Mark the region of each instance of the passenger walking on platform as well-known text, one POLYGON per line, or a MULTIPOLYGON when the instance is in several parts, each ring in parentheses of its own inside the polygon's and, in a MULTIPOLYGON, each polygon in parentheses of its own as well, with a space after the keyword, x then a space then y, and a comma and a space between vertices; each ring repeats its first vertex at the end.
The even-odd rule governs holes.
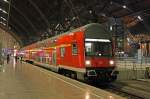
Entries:
POLYGON ((8 53, 7 55, 7 65, 9 63, 10 59, 10 55, 8 53))

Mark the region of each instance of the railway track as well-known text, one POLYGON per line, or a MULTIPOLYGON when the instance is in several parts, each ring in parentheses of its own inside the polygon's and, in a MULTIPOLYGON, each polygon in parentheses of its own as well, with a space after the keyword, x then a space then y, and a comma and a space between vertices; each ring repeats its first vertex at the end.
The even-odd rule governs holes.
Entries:
POLYGON ((137 94, 134 90, 134 94, 130 89, 131 88, 125 89, 123 89, 117 86, 110 84, 112 85, 107 86, 109 87, 103 90, 105 90, 113 93, 119 95, 128 99, 147 99, 149 98, 144 96, 143 98, 143 95, 139 94, 137 94))

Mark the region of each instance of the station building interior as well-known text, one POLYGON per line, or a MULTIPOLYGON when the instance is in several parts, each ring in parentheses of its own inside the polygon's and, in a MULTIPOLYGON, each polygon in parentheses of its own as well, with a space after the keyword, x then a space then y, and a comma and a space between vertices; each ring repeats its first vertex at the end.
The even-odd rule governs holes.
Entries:
MULTIPOLYGON (((64 99, 100 99, 100 91, 101 90, 107 91, 114 94, 107 97, 108 93, 106 93, 101 98, 106 99, 120 99, 125 96, 125 98, 134 99, 148 99, 150 96, 150 46, 150 0, 0 0, 0 62, 0 84, 6 84, 1 81, 3 79, 2 73, 6 71, 2 68, 10 68, 8 63, 6 62, 8 54, 12 58, 17 55, 16 52, 18 52, 23 48, 45 40, 50 38, 57 37, 67 32, 89 24, 96 23, 100 24, 103 28, 111 33, 111 38, 114 45, 113 48, 116 65, 119 72, 117 80, 113 82, 114 86, 120 85, 122 90, 124 90, 119 92, 124 92, 129 89, 128 93, 123 96, 113 91, 109 91, 111 88, 99 88, 100 90, 94 89, 88 86, 94 86, 90 84, 85 86, 91 91, 90 96, 87 96, 87 91, 81 89, 84 87, 78 88, 84 92, 81 95, 81 93, 75 97, 71 97, 71 93, 69 89, 65 92, 59 96, 55 97, 51 96, 51 98, 47 94, 43 97, 36 98, 29 95, 26 95, 24 98, 20 98, 25 94, 21 93, 20 97, 16 98, 18 93, 11 95, 5 89, 4 94, 2 90, 6 88, 0 87, 0 99, 48 99, 57 99, 55 98, 64 99), (70 98, 63 96, 68 95, 67 91, 70 93, 70 98), (96 94, 93 90, 97 90, 96 94), (127 88, 131 86, 133 88, 127 88), (137 90, 134 93, 133 90, 137 90), (30 98, 25 98, 27 96, 30 98), (82 96, 84 97, 77 97, 82 96)), ((24 61, 22 62, 15 63, 18 67, 21 64, 32 64, 31 62, 26 60, 18 55, 18 61, 24 61)), ((68 84, 79 87, 83 84, 76 85, 78 83, 84 83, 77 80, 78 81, 72 82, 71 80, 68 84)), ((43 59, 47 64, 47 58, 43 59)), ((68 75, 66 81, 66 77, 64 82, 68 81, 68 75)), ((32 71, 30 71, 30 75, 32 75, 32 71)), ((37 94, 33 93, 33 94, 38 96, 37 94)), ((50 89, 46 89, 49 90, 52 92, 50 89)))

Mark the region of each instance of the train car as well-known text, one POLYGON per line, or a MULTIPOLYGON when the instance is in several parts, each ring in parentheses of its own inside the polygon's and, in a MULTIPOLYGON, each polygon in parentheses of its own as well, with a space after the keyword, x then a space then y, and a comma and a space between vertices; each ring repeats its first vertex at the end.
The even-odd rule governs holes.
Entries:
POLYGON ((33 44, 23 48, 22 51, 27 54, 25 54, 25 58, 27 61, 31 61, 36 64, 40 64, 42 66, 46 66, 52 70, 61 74, 68 75, 76 79, 91 81, 95 82, 111 82, 116 80, 117 78, 118 71, 116 69, 114 58, 114 54, 112 41, 111 38, 112 38, 111 33, 103 28, 100 24, 96 23, 92 23, 81 27, 56 36, 33 44))

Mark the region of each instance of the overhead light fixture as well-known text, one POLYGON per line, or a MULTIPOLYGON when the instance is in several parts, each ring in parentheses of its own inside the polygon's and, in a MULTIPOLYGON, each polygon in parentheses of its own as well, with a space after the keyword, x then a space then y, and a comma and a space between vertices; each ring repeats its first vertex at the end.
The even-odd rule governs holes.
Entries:
POLYGON ((76 18, 77 17, 73 17, 72 20, 75 20, 76 18))
POLYGON ((92 10, 89 10, 89 13, 92 14, 92 10))
POLYGON ((2 25, 6 26, 6 24, 2 22, 0 22, 2 25))
POLYGON ((0 12, 1 11, 6 14, 8 13, 4 10, 0 8, 0 12))
POLYGON ((112 25, 111 27, 110 25, 110 31, 114 30, 113 29, 112 25))
POLYGON ((128 7, 125 5, 121 6, 125 9, 128 7))
POLYGON ((0 18, 5 21, 7 20, 3 17, 0 17, 0 18))
POLYGON ((7 14, 7 13, 4 9, 2 12, 6 14, 7 14))
POLYGON ((140 17, 142 16, 137 16, 137 18, 141 21, 142 21, 144 20, 140 17))
POLYGON ((7 0, 3 0, 4 2, 9 3, 7 0))

